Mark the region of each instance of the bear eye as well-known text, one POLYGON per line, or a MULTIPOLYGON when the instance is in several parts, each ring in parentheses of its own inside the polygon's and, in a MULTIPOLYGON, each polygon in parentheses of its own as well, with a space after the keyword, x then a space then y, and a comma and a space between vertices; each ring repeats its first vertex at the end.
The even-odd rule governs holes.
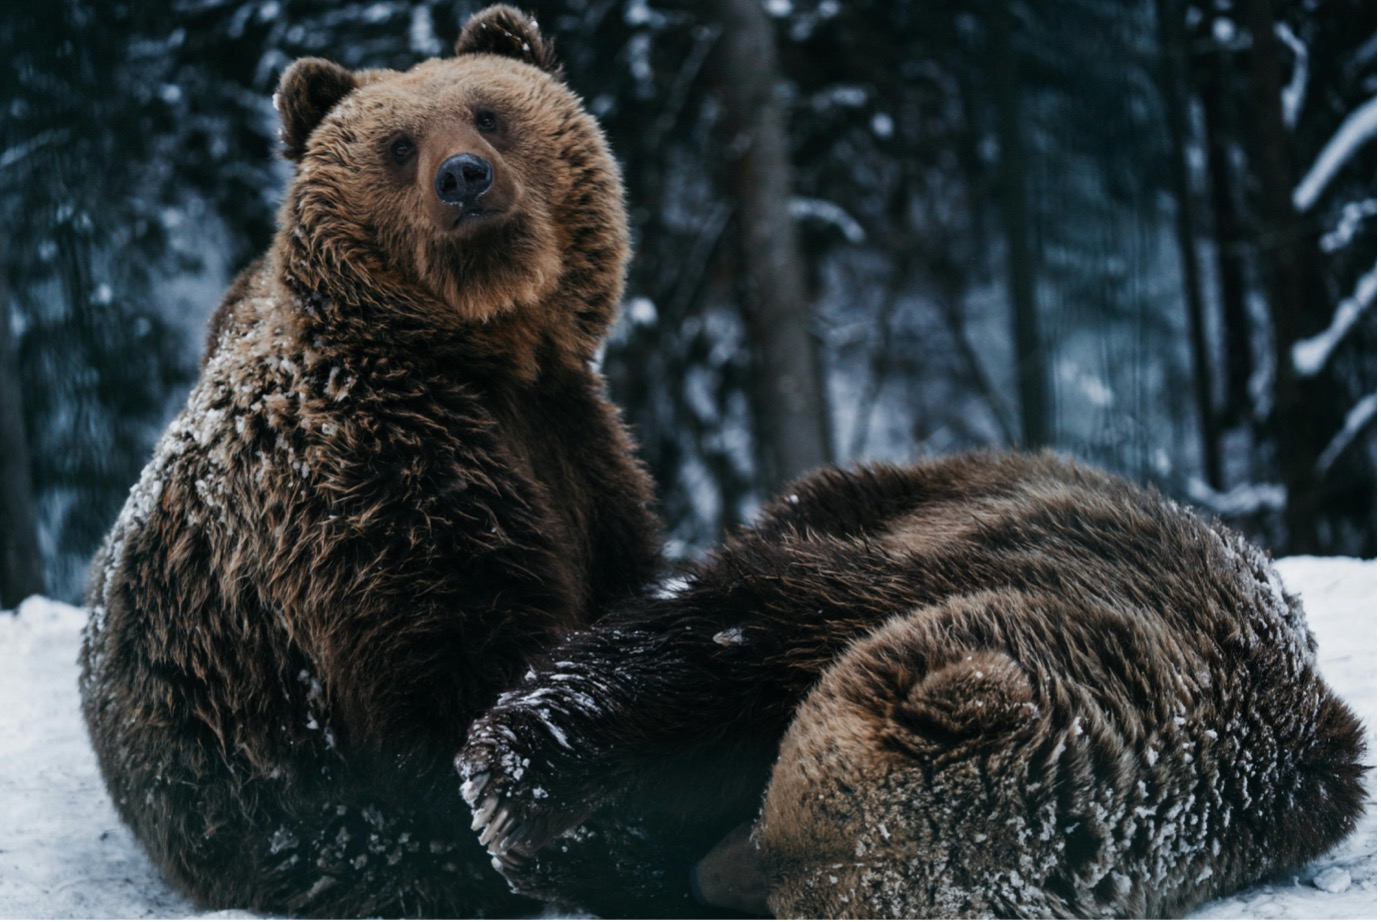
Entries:
POLYGON ((476 112, 475 119, 475 127, 482 132, 488 133, 496 130, 498 126, 498 121, 494 112, 487 109, 481 109, 476 112))
POLYGON ((415 146, 411 140, 405 136, 397 136, 390 141, 389 148, 390 153, 395 162, 400 165, 406 162, 411 157, 415 150, 415 146))

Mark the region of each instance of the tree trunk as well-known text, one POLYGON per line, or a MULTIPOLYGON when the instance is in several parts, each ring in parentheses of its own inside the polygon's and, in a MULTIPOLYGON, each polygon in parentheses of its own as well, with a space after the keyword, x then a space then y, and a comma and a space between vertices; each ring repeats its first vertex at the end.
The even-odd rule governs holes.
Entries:
POLYGON ((1047 368, 1037 315, 1035 259, 1029 237, 1029 211, 1025 181, 1025 160, 1018 66, 1012 40, 1012 12, 1008 0, 991 0, 987 6, 990 47, 990 70, 998 113, 999 159, 998 176, 1007 248, 1008 284, 1023 447, 1031 450, 1051 443, 1051 406, 1047 368))
POLYGON ((1261 252, 1274 330, 1275 383, 1274 428, 1277 455, 1286 491, 1285 520, 1289 553, 1314 553, 1321 547, 1318 526, 1320 499, 1314 466, 1320 447, 1318 416, 1322 404, 1305 392, 1309 386, 1294 372, 1291 347, 1309 331, 1306 307, 1306 243, 1292 199, 1294 177, 1281 102, 1282 77, 1275 35, 1275 23, 1270 0, 1244 0, 1240 7, 1252 41, 1249 55, 1257 171, 1261 189, 1261 252))
POLYGON ((764 486, 771 492, 800 473, 829 462, 828 422, 817 346, 812 329, 813 313, 806 294, 806 278, 790 206, 793 184, 784 112, 775 92, 779 71, 771 27, 759 0, 716 0, 710 5, 723 28, 718 54, 719 76, 729 132, 741 258, 750 289, 742 310, 758 368, 753 392, 764 486))
POLYGON ((1247 288, 1243 252, 1243 235, 1233 191, 1237 171, 1231 165, 1231 140, 1234 135, 1232 94, 1233 70, 1230 52, 1216 47, 1204 66, 1205 70, 1200 82, 1206 137, 1206 161, 1212 213, 1215 256, 1222 319, 1225 375, 1223 426, 1231 428, 1252 419, 1253 405, 1250 384, 1254 363, 1251 339, 1251 323, 1246 300, 1247 288))
POLYGON ((42 560, 38 543, 35 507, 16 351, 11 329, 10 304, 4 280, 0 278, 0 607, 11 608, 28 596, 44 591, 42 560))
POLYGON ((1176 232, 1182 267, 1182 277, 1191 337, 1195 398, 1197 407, 1203 471, 1206 482, 1215 489, 1222 489, 1223 481, 1216 415, 1213 408, 1212 386, 1200 273, 1195 247, 1192 191, 1185 157, 1188 132, 1186 122, 1187 95, 1183 86, 1187 52, 1183 31, 1183 8, 1174 0, 1155 0, 1160 35, 1163 94, 1171 148, 1171 174, 1176 201, 1176 232))

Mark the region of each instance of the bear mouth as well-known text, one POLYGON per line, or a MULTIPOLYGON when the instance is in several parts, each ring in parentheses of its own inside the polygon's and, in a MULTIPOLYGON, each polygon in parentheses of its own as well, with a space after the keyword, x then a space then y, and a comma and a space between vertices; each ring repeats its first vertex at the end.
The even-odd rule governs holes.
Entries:
POLYGON ((482 224, 486 224, 504 213, 506 209, 472 205, 465 207, 457 208, 455 215, 450 224, 450 231, 463 231, 482 224))

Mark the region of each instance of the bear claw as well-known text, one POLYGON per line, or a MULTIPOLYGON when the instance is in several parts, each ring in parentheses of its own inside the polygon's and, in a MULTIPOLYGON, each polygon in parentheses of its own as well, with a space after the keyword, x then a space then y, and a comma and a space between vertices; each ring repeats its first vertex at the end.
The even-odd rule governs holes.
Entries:
POLYGON ((498 714, 492 713, 472 726, 467 745, 456 758, 456 767, 463 781, 460 793, 473 812, 472 831, 477 832, 480 844, 490 853, 492 865, 521 893, 538 881, 528 880, 540 863, 539 854, 556 839, 585 822, 594 813, 600 798, 583 780, 583 767, 569 758, 557 765, 551 753, 524 752, 523 740, 547 741, 548 721, 533 719, 531 727, 524 724, 525 714, 516 709, 506 709, 498 714))
POLYGON ((487 826, 499 803, 499 798, 497 794, 490 794, 485 800, 482 805, 474 809, 471 831, 478 831, 487 826))
POLYGON ((498 840, 506 833, 515 819, 510 813, 507 807, 500 807, 496 813, 492 821, 487 824, 479 838, 480 844, 489 849, 492 855, 501 849, 496 845, 491 848, 491 842, 498 840))
POLYGON ((467 780, 461 786, 460 793, 467 805, 473 808, 480 794, 490 779, 490 772, 480 772, 467 780))
POLYGON ((531 823, 524 822, 519 824, 500 841, 496 845, 497 851, 506 854, 514 852, 521 854, 527 854, 531 849, 532 844, 528 837, 532 827, 531 823))

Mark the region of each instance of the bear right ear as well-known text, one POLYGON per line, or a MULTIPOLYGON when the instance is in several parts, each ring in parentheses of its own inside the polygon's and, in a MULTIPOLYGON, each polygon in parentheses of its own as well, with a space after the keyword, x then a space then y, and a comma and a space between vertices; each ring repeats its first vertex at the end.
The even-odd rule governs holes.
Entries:
POLYGON ((1022 667, 1007 654, 997 651, 975 651, 957 661, 938 666, 913 686, 892 712, 892 740, 905 748, 919 754, 946 749, 965 740, 1012 730, 1031 720, 1035 714, 1033 687, 1022 667))
POLYGON ((535 18, 510 6, 499 4, 487 8, 477 13, 467 21, 455 45, 455 54, 486 53, 515 58, 533 65, 559 79, 563 68, 557 59, 553 41, 542 36, 535 18))
POLYGON ((295 162, 299 162, 305 153, 307 139, 324 117, 351 91, 358 86, 355 76, 344 67, 320 58, 303 58, 293 63, 283 74, 273 101, 282 121, 281 136, 284 146, 284 156, 295 162))

